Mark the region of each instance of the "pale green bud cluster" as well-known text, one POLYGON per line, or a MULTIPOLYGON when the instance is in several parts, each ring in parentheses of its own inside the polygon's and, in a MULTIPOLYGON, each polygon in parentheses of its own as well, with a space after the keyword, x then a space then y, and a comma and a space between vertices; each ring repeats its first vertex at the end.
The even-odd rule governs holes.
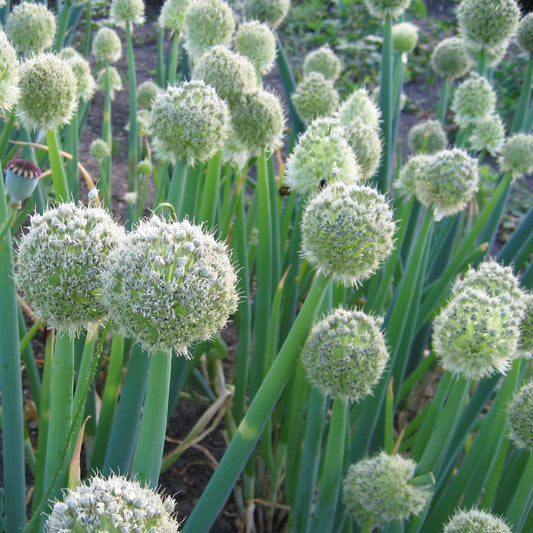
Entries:
POLYGON ((462 0, 457 9, 457 16, 459 27, 464 38, 474 43, 479 49, 484 48, 491 48, 501 44, 502 42, 507 41, 513 36, 516 30, 520 13, 516 0, 462 0))
POLYGON ((447 137, 440 121, 434 120, 428 120, 421 123, 414 125, 410 130, 408 134, 408 145, 410 150, 415 153, 423 153, 432 154, 445 149, 447 144, 447 137))
POLYGON ((507 409, 507 420, 509 431, 509 437, 516 447, 533 451, 533 380, 521 387, 519 391, 514 396, 507 409))
POLYGON ((240 25, 236 33, 234 43, 235 50, 240 54, 248 58, 255 68, 258 73, 265 74, 271 70, 274 64, 276 57, 276 42, 274 34, 267 25, 256 21, 251 21, 240 25))
POLYGON ((51 53, 43 53, 30 58, 21 65, 19 71, 19 80, 20 96, 17 106, 17 114, 25 128, 32 130, 36 129, 53 130, 69 122, 77 107, 77 85, 76 78, 68 62, 51 53))
POLYGON ((15 49, 11 44, 6 34, 0 28, 0 111, 9 111, 14 106, 18 99, 19 95, 18 83, 19 81, 19 75, 18 71, 19 65, 15 49))
POLYGON ((302 361, 309 380, 313 386, 334 398, 348 399, 357 402, 371 393, 381 376, 388 359, 388 353, 384 337, 381 331, 382 319, 372 317, 360 311, 338 308, 312 328, 302 352, 302 361))
POLYGON ((97 60, 108 61, 114 63, 119 60, 122 54, 122 47, 120 39, 116 31, 105 27, 98 30, 94 37, 92 45, 92 52, 97 60))
POLYGON ((525 310, 524 317, 520 325, 520 336, 517 356, 530 359, 533 355, 533 293, 529 292, 524 295, 525 310))
POLYGON ((381 527, 395 520, 401 520, 420 513, 428 503, 432 493, 427 486, 416 486, 410 483, 414 475, 417 466, 415 462, 398 455, 389 455, 382 451, 379 455, 364 459, 350 466, 343 484, 343 499, 348 511, 360 526, 365 526, 370 523, 374 526, 381 527))
POLYGON ((520 20, 517 31, 517 42, 520 47, 525 51, 531 53, 533 52, 533 13, 529 13, 520 20))
POLYGON ((320 72, 311 72, 308 76, 303 79, 297 86, 291 97, 293 105, 301 119, 306 123, 312 122, 315 118, 322 117, 332 116, 337 109, 339 102, 339 97, 338 92, 334 89, 332 80, 327 80, 320 72))
POLYGON ((437 45, 432 54, 431 61, 432 67, 439 75, 453 79, 464 76, 471 68, 472 64, 466 52, 463 39, 456 37, 450 37, 443 40, 437 45))
POLYGON ((193 79, 203 80, 208 85, 212 86, 216 91, 219 97, 226 101, 229 105, 233 104, 242 96, 244 92, 255 88, 257 84, 257 77, 255 69, 251 62, 243 56, 231 51, 226 47, 221 45, 217 45, 210 48, 199 57, 195 63, 193 75, 193 79))
POLYGON ((144 110, 151 110, 152 107, 158 95, 164 91, 157 85, 157 84, 150 80, 148 80, 140 84, 137 90, 137 104, 139 109, 144 110))
POLYGON ((443 533, 512 533, 511 529, 507 526, 503 519, 484 511, 474 509, 470 510, 458 510, 450 519, 443 529, 443 533))
POLYGON ((71 67, 77 83, 77 97, 84 102, 88 102, 92 97, 96 89, 96 83, 92 75, 90 66, 87 60, 80 54, 72 48, 65 48, 60 51, 59 57, 66 60, 71 67))
POLYGON ((393 25, 392 29, 392 40, 393 48, 396 52, 403 53, 410 53, 416 46, 418 39, 418 27, 411 23, 407 22, 404 22, 393 25))
MULTIPOLYGON (((113 101, 115 96, 115 92, 119 92, 123 89, 123 85, 121 75, 115 67, 111 66, 108 68, 109 80, 109 84, 110 96, 113 101)), ((100 70, 97 76, 96 84, 98 90, 106 90, 106 68, 100 70)))
POLYGON ((302 218, 302 246, 304 254, 309 263, 325 275, 347 286, 354 286, 371 276, 382 261, 390 255, 393 247, 393 236, 395 228, 392 211, 387 203, 386 198, 370 187, 354 184, 346 185, 341 182, 336 182, 328 186, 307 204, 302 218))
POLYGON ((318 72, 322 74, 326 80, 331 80, 333 83, 339 77, 341 70, 341 62, 338 57, 328 45, 325 45, 307 54, 304 61, 303 68, 304 77, 308 76, 313 72, 318 72))
POLYGON ((185 26, 185 13, 191 2, 191 0, 165 0, 158 19, 159 26, 168 30, 172 33, 179 33, 183 31, 185 26))
POLYGON ((89 154, 94 158, 99 161, 100 161, 110 156, 111 152, 109 146, 104 140, 100 139, 95 139, 91 144, 89 154))
POLYGON ((145 19, 144 15, 145 11, 144 0, 112 0, 110 14, 115 24, 122 27, 126 25, 126 24, 137 25, 143 24, 145 19))
MULTIPOLYGON (((137 113, 137 134, 139 137, 146 136, 150 135, 150 111, 144 109, 140 109, 137 113)), ((130 132, 130 126, 129 122, 126 128, 130 132)))
POLYGON ((76 334, 93 323, 100 323, 108 313, 101 301, 101 277, 107 255, 124 237, 123 231, 105 210, 98 208, 87 208, 68 203, 32 216, 29 231, 22 237, 18 252, 16 282, 23 293, 26 301, 34 310, 38 317, 51 328, 76 334))
POLYGON ((136 338, 143 348, 150 352, 174 352, 184 356, 189 345, 195 342, 207 340, 224 326, 228 318, 237 308, 236 276, 225 244, 217 241, 199 227, 186 221, 169 223, 154 216, 149 220, 141 222, 108 257, 106 271, 103 277, 103 298, 111 316, 120 333, 126 336, 136 338))
POLYGON ((362 181, 362 174, 354 153, 345 138, 344 128, 333 118, 321 118, 314 121, 310 124, 305 133, 299 137, 297 144, 288 159, 285 172, 284 181, 293 191, 302 194, 316 194, 325 184, 340 181, 347 183, 362 181))
POLYGON ((406 8, 410 6, 411 0, 364 0, 366 7, 372 15, 378 18, 384 18, 388 15, 396 17, 402 14, 406 8))
POLYGON ((19 53, 27 55, 38 54, 51 47, 55 39, 56 27, 56 22, 54 14, 43 4, 37 3, 22 2, 14 7, 8 18, 6 27, 7 33, 13 45, 19 53))
POLYGON ((416 196, 416 185, 418 178, 431 161, 431 156, 422 154, 411 157, 401 168, 398 178, 394 183, 394 187, 398 192, 399 195, 403 196, 406 200, 410 200, 416 196))
POLYGON ((520 177, 533 171, 533 135, 521 133, 513 135, 506 140, 499 161, 500 169, 504 171, 510 171, 515 179, 520 177))
POLYGON ((453 99, 452 108, 455 113, 455 122, 464 128, 474 123, 495 113, 496 95, 487 79, 475 73, 471 73, 468 78, 464 81, 456 88, 453 99))
POLYGON ((191 164, 206 161, 214 155, 222 146, 227 135, 228 121, 228 109, 226 104, 216 93, 215 89, 207 85, 202 81, 190 81, 178 86, 170 86, 165 92, 158 95, 151 111, 151 126, 154 148, 160 158, 171 161, 184 160, 191 164))
POLYGON ((137 172, 141 175, 145 176, 149 176, 151 175, 153 171, 153 167, 152 162, 148 159, 143 159, 138 163, 137 168, 137 172))
POLYGON ((379 165, 382 152, 382 144, 379 131, 366 123, 361 118, 355 117, 345 128, 345 137, 348 143, 356 155, 356 159, 360 167, 364 179, 368 180, 373 177, 379 165))
POLYGON ((476 270, 470 269, 461 280, 456 281, 452 290, 452 298, 436 318, 433 325, 433 349, 442 362, 444 369, 470 379, 480 379, 496 372, 505 373, 510 365, 510 361, 516 357, 521 325, 525 311, 525 298, 510 267, 504 267, 493 261, 486 261, 476 270))
POLYGON ((376 130, 379 129, 380 118, 381 114, 379 109, 374 103, 368 93, 363 87, 355 90, 340 106, 338 113, 341 122, 347 129, 354 118, 360 118, 366 124, 376 130))
POLYGON ((434 211, 435 219, 439 220, 443 217, 459 213, 473 197, 479 186, 479 174, 477 160, 469 156, 465 151, 455 148, 451 150, 444 150, 432 155, 426 160, 426 164, 420 171, 416 177, 416 198, 427 207, 431 206, 434 211))
POLYGON ((62 501, 56 501, 46 521, 46 530, 50 533, 73 533, 81 531, 88 533, 97 533, 109 531, 126 532, 134 531, 166 533, 178 533, 180 523, 173 517, 175 501, 141 485, 138 481, 133 481, 121 476, 112 475, 108 479, 96 476, 72 489, 65 491, 62 501))
POLYGON ((501 150, 505 141, 505 131, 503 123, 499 115, 493 114, 477 121, 473 128, 472 134, 469 139, 470 148, 477 151, 487 150, 491 155, 496 156, 501 150))
POLYGON ((271 28, 276 28, 279 26, 286 16, 290 7, 290 0, 245 0, 245 15, 248 20, 257 20, 268 25, 271 28))
POLYGON ((235 23, 232 10, 223 0, 196 0, 188 6, 185 15, 185 46, 188 52, 193 59, 198 57, 209 48, 216 45, 221 45, 228 46, 232 38, 235 27, 235 23))
POLYGON ((240 99, 234 103, 231 109, 231 117, 232 127, 239 141, 243 143, 250 151, 257 152, 263 149, 272 150, 280 146, 282 142, 284 123, 283 111, 278 97, 264 89, 256 89, 244 93, 240 99))

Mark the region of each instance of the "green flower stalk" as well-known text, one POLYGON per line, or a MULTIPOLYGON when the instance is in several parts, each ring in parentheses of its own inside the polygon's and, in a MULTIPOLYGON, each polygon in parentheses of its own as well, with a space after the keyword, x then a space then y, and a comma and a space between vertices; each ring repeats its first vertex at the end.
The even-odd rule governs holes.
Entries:
POLYGON ((507 409, 507 419, 509 431, 509 437, 515 446, 522 449, 533 451, 533 382, 530 382, 520 388, 511 401, 507 409))
POLYGON ((111 17, 115 25, 120 27, 124 27, 128 24, 135 25, 143 24, 145 19, 144 14, 145 8, 143 0, 112 0, 111 7, 111 17))
POLYGON ((434 70, 441 76, 451 79, 462 77, 470 71, 472 64, 466 52, 463 39, 456 37, 450 37, 441 41, 435 48, 431 57, 431 64, 434 70))
POLYGON ((394 51, 402 54, 412 52, 416 46, 418 39, 418 26, 408 22, 403 22, 394 25, 392 28, 392 43, 394 51))
POLYGON ((525 51, 529 53, 533 53, 533 13, 528 13, 521 19, 518 25, 516 37, 517 42, 520 47, 525 51))
POLYGON ((185 24, 185 13, 191 2, 191 0, 166 0, 163 5, 158 20, 159 27, 169 30, 173 34, 179 34, 184 30, 185 24))
POLYGON ((364 459, 350 466, 344 482, 343 497, 347 509, 357 523, 362 527, 367 527, 369 532, 372 526, 381 527, 395 520, 401 520, 420 513, 427 505, 431 497, 431 492, 427 486, 419 486, 412 483, 416 466, 415 462, 397 455, 391 456, 382 451, 379 455, 364 459))
POLYGON ((288 185, 295 193, 316 195, 325 184, 340 181, 346 183, 354 183, 362 180, 361 170, 354 153, 345 138, 345 131, 337 120, 330 118, 321 118, 312 122, 304 134, 299 137, 297 144, 287 161, 284 179, 284 184, 288 185))
POLYGON ((196 0, 190 4, 185 13, 185 47, 193 60, 197 58, 210 47, 217 45, 229 46, 235 29, 235 23, 232 10, 223 0, 196 0))
POLYGON ((106 308, 101 301, 101 277, 105 259, 109 253, 124 237, 123 231, 105 210, 93 207, 87 208, 68 203, 32 216, 29 231, 21 239, 18 252, 17 271, 15 279, 27 302, 34 310, 38 317, 50 327, 74 335, 88 328, 92 324, 102 322, 108 314, 106 308))
POLYGON ((373 274, 381 262, 389 256, 393 247, 393 236, 395 228, 392 211, 384 197, 371 187, 355 185, 346 185, 341 182, 335 182, 327 187, 307 204, 302 219, 302 244, 305 258, 323 274, 347 286, 356 286, 373 274))
POLYGON ((408 134, 408 145, 411 152, 431 154, 444 150, 447 144, 447 136, 440 122, 436 120, 428 120, 414 125, 410 130, 408 134))
POLYGON ((244 144, 248 150, 257 153, 264 149, 271 151, 281 146, 284 127, 284 119, 282 107, 278 97, 262 88, 247 92, 234 104, 231 110, 231 121, 233 130, 237 136, 238 140, 244 144))
POLYGON ((455 148, 451 150, 444 150, 433 155, 427 160, 425 165, 416 176, 415 190, 417 199, 427 207, 431 206, 434 211, 435 219, 439 220, 443 217, 459 213, 473 197, 479 187, 479 174, 477 160, 471 157, 464 151, 455 148))
POLYGON ((382 154, 382 142, 379 131, 365 123, 362 119, 355 117, 345 129, 345 138, 355 154, 357 162, 360 166, 362 174, 364 180, 370 180, 375 174, 379 166, 382 154))
POLYGON ((0 111, 10 111, 17 101, 19 96, 19 91, 18 87, 19 77, 18 71, 19 65, 17 58, 16 52, 4 31, 0 30, 0 111))
POLYGON ((278 27, 285 18, 290 7, 290 0, 245 0, 245 15, 248 20, 257 20, 268 25, 269 27, 274 29, 278 27))
POLYGON ((365 124, 376 130, 379 129, 381 114, 378 108, 374 103, 366 90, 362 88, 354 91, 340 106, 338 112, 339 118, 342 124, 348 129, 350 124, 355 118, 360 118, 365 124))
POLYGON ((140 84, 137 90, 137 105, 140 110, 151 110, 156 99, 159 94, 163 92, 163 91, 157 84, 150 80, 148 80, 140 84))
POLYGON ((108 257, 106 270, 103 276, 103 300, 121 335, 136 338, 143 348, 150 352, 173 352, 184 356, 191 343, 209 339, 222 328, 237 306, 236 276, 225 245, 216 241, 211 235, 187 221, 168 223, 154 216, 149 220, 141 222, 108 257))
POLYGON ((468 140, 471 149, 478 151, 486 150, 493 156, 497 156, 501 151, 504 145, 505 139, 505 129, 502 121, 499 115, 495 114, 479 120, 474 125, 472 133, 468 140))
POLYGON ((41 174, 39 167, 29 160, 13 159, 6 164, 6 169, 5 186, 10 198, 8 206, 16 209, 20 209, 22 201, 31 196, 36 187, 41 174))
POLYGON ((367 8, 372 15, 378 18, 385 18, 388 14, 393 17, 397 17, 402 14, 406 8, 410 6, 411 0, 364 0, 367 8))
POLYGON ((92 45, 92 52, 97 60, 105 61, 109 61, 109 63, 114 63, 118 61, 122 54, 122 47, 120 39, 116 31, 112 29, 103 27, 97 31, 94 37, 92 45))
POLYGON ((234 45, 236 52, 248 58, 259 74, 267 74, 272 68, 276 58, 276 40, 274 34, 267 25, 256 21, 250 21, 240 25, 236 33, 234 41, 234 45))
POLYGON ((340 74, 342 65, 340 60, 328 45, 325 45, 309 53, 305 58, 303 68, 304 77, 308 76, 313 72, 318 72, 322 74, 326 80, 336 81, 340 74))
POLYGON ((212 86, 216 91, 219 97, 226 101, 230 106, 243 96, 244 92, 254 89, 257 84, 257 78, 255 69, 251 62, 242 55, 234 53, 224 46, 217 45, 210 48, 199 57, 195 63, 193 74, 193 79, 202 80, 208 85, 212 86))
POLYGON ((339 97, 338 92, 334 89, 332 80, 327 80, 320 72, 312 72, 299 83, 291 97, 292 102, 299 116, 305 123, 309 123, 318 117, 323 117, 332 116, 337 109, 339 102, 339 97))
POLYGON ((422 154, 413 156, 403 165, 397 178, 394 183, 394 187, 398 192, 399 195, 404 197, 408 201, 416 196, 416 185, 418 178, 431 161, 431 156, 422 154))
POLYGON ((487 79, 475 73, 471 73, 469 77, 456 88, 452 104, 452 108, 456 115, 455 120, 460 126, 464 128, 495 113, 496 95, 487 79))
POLYGON ((302 360, 308 379, 317 389, 334 398, 347 399, 357 402, 369 394, 380 379, 388 359, 388 352, 381 329, 382 319, 372 317, 360 311, 339 308, 315 325, 311 331, 302 351, 302 360))
POLYGON ((503 519, 484 511, 474 509, 470 510, 458 510, 450 519, 443 529, 443 533, 512 533, 510 528, 506 524, 503 519))
POLYGON ((49 533, 103 532, 128 531, 156 531, 162 533, 175 533, 179 531, 179 523, 173 515, 175 507, 175 501, 141 485, 138 481, 133 481, 121 476, 113 475, 107 479, 95 476, 75 488, 65 491, 62 501, 56 501, 46 521, 46 528, 49 533))
POLYGON ((92 75, 90 66, 87 60, 80 54, 71 48, 63 48, 59 54, 59 57, 67 61, 71 67, 77 82, 77 95, 80 100, 84 102, 90 101, 96 89, 96 83, 92 75))
POLYGON ((507 139, 503 147, 499 161, 500 170, 511 172, 513 176, 513 179, 517 179, 533 171, 533 135, 521 133, 517 133, 507 139))
POLYGON ((170 86, 165 92, 158 95, 151 111, 151 126, 154 150, 161 159, 173 161, 183 160, 193 164, 206 161, 221 149, 227 136, 228 123, 229 119, 227 105, 216 93, 215 89, 207 85, 202 81, 184 82, 180 87, 170 86))
POLYGON ((56 32, 56 22, 54 14, 43 4, 37 3, 22 2, 14 7, 8 18, 6 27, 7 33, 13 45, 19 53, 26 55, 38 54, 52 47, 56 32))

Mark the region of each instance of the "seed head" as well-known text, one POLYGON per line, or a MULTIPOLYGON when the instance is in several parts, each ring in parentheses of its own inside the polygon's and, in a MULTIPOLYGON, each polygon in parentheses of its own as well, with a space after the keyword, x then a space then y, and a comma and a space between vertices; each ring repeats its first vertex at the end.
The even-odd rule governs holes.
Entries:
POLYGON ((410 130, 408 136, 408 141, 409 149, 415 153, 422 153, 432 154, 445 149, 447 144, 447 139, 446 134, 440 122, 436 120, 428 120, 415 125, 410 130))
POLYGON ((471 73, 468 78, 459 85, 455 90, 452 108, 456 114, 455 119, 456 123, 464 128, 494 113, 496 101, 496 95, 487 79, 475 73, 471 73))
POLYGON ((504 171, 508 171, 512 172, 514 180, 533 171, 533 135, 521 133, 517 133, 508 138, 505 142, 499 162, 500 169, 504 171))
POLYGON ((170 86, 165 92, 158 95, 151 111, 151 126, 154 148, 160 158, 171 161, 186 160, 191 164, 208 160, 222 147, 227 135, 228 121, 228 110, 226 104, 216 93, 215 89, 207 85, 202 81, 190 81, 178 86, 170 86))
POLYGON ((56 501, 46 521, 46 528, 49 533, 65 533, 83 531, 88 533, 110 531, 140 531, 166 533, 178 533, 180 524, 173 516, 176 502, 170 497, 165 497, 154 491, 124 477, 113 475, 107 479, 95 476, 73 489, 65 490, 62 501, 56 501))
POLYGON ((416 46, 418 39, 418 26, 408 22, 403 22, 394 25, 392 28, 392 40, 393 48, 396 52, 403 53, 409 53, 413 51, 416 46))
POLYGON ((19 78, 19 64, 17 58, 16 52, 5 33, 0 28, 0 111, 10 111, 17 101, 19 96, 19 90, 18 86, 19 78))
POLYGON ((392 15, 394 17, 401 15, 406 8, 410 6, 411 0, 364 0, 367 8, 372 15, 378 18, 384 18, 388 15, 392 15))
POLYGON ((96 83, 91 73, 90 65, 86 59, 72 48, 65 48, 60 51, 59 57, 66 60, 71 67, 76 79, 77 89, 77 97, 84 102, 88 102, 92 97, 96 88, 96 83))
POLYGON ((370 523, 375 526, 379 527, 398 519, 402 520, 420 513, 428 503, 431 496, 431 492, 428 486, 415 486, 410 483, 414 475, 416 466, 415 462, 397 455, 391 456, 382 451, 379 455, 364 459, 350 466, 343 485, 343 499, 348 510, 359 525, 363 526, 370 523))
POLYGON ((522 448, 533 452, 533 380, 521 387, 519 391, 515 394, 507 409, 507 419, 509 431, 509 437, 517 448, 522 448))
POLYGON ((379 165, 382 152, 382 142, 378 130, 367 124, 361 118, 355 117, 345 129, 345 138, 355 154, 357 162, 359 163, 364 180, 368 180, 373 177, 379 165))
POLYGON ((290 5, 290 0, 245 0, 245 15, 248 20, 257 20, 268 25, 271 28, 277 28, 282 23, 288 12, 290 5))
POLYGON ((150 352, 174 350, 178 355, 184 355, 192 343, 207 340, 220 330, 237 307, 236 276, 229 257, 226 245, 217 241, 198 226, 193 225, 187 221, 168 223, 154 216, 149 220, 141 222, 109 256, 103 280, 104 290, 104 300, 118 329, 123 335, 136 338, 143 348, 150 352))
POLYGON ((475 123, 472 134, 469 139, 470 148, 477 151, 486 150, 492 155, 495 156, 501 151, 505 141, 505 131, 503 123, 499 115, 494 114, 480 120, 475 123))
POLYGON ((303 67, 304 77, 308 77, 311 72, 318 72, 322 74, 326 80, 331 80, 333 83, 339 77, 341 70, 341 61, 327 44, 321 47, 307 54, 304 61, 303 67))
POLYGON ((393 214, 385 198, 373 188, 354 184, 346 185, 341 182, 336 182, 328 186, 307 204, 302 218, 302 244, 304 255, 309 262, 325 275, 347 286, 354 286, 371 276, 382 261, 388 257, 392 250, 394 229, 393 214))
POLYGON ((137 25, 143 24, 145 19, 144 16, 145 8, 143 0, 112 0, 111 7, 111 17, 116 25, 123 28, 126 24, 137 25))
POLYGON ((529 13, 520 20, 517 31, 517 41, 520 47, 525 51, 531 53, 533 52, 533 13, 529 13))
POLYGON ((110 156, 110 149, 107 143, 101 139, 95 139, 90 146, 90 155, 97 160, 100 161, 110 156))
POLYGON ((276 56, 276 42, 274 34, 267 25, 256 21, 253 21, 241 24, 236 33, 234 45, 237 52, 242 55, 248 58, 259 74, 266 74, 272 69, 276 56))
POLYGON ((165 0, 165 1, 162 7, 158 21, 159 26, 168 30, 172 33, 180 33, 184 30, 185 24, 185 13, 191 2, 191 0, 165 0))
POLYGON ((92 52, 97 60, 108 61, 114 63, 119 60, 122 54, 122 47, 120 39, 115 30, 106 27, 99 29, 94 37, 92 45, 92 52))
POLYGON ((107 311, 101 300, 101 278, 104 262, 111 249, 117 245, 124 237, 123 229, 115 223, 109 214, 101 208, 77 206, 72 203, 67 203, 46 211, 42 215, 36 214, 32 216, 29 231, 21 239, 18 252, 16 282, 22 292, 27 303, 32 307, 39 318, 51 328, 76 334, 94 323, 99 323, 105 318, 107 311))
POLYGON ((425 168, 431 163, 431 156, 422 154, 411 157, 403 166, 400 171, 398 178, 394 183, 394 187, 398 192, 402 196, 407 200, 409 200, 416 196, 416 184, 419 177, 425 170, 425 168))
POLYGON ((292 95, 292 102, 300 118, 306 123, 312 122, 315 118, 320 117, 332 116, 335 112, 339 103, 339 96, 333 85, 332 81, 326 80, 322 74, 318 72, 311 72, 308 76, 301 81, 292 95))
POLYGON ((451 37, 443 40, 437 45, 433 52, 431 59, 431 63, 433 68, 439 75, 453 79, 464 76, 471 68, 472 64, 466 52, 463 39, 456 37, 451 37))
POLYGON ((473 509, 468 511, 464 510, 458 510, 450 519, 444 528, 443 533, 512 533, 510 528, 506 524, 503 519, 484 511, 473 509))
POLYGON ((140 85, 137 89, 137 100, 138 108, 142 110, 146 110, 150 111, 154 103, 157 96, 164 91, 158 85, 150 80, 147 80, 140 85))
POLYGON ((8 18, 6 30, 10 40, 18 52, 28 56, 34 54, 38 54, 51 47, 55 39, 56 27, 55 15, 43 4, 37 3, 23 2, 14 6, 8 18))
POLYGON ((354 91, 347 100, 342 103, 338 112, 341 123, 348 129, 350 124, 355 118, 360 118, 367 125, 376 130, 380 129, 379 128, 380 117, 381 113, 374 103, 365 89, 361 88, 354 91))
POLYGON ((369 316, 362 312, 339 308, 315 325, 310 333, 302 352, 302 361, 310 382, 325 394, 336 398, 349 399, 356 402, 370 394, 380 378, 388 359, 388 353, 383 335, 380 329, 383 319, 369 316))
POLYGON ((333 118, 321 118, 312 122, 304 134, 299 137, 298 142, 288 159, 286 167, 285 182, 295 193, 315 195, 319 191, 322 180, 329 184, 339 180, 345 183, 354 183, 362 180, 362 174, 354 153, 345 138, 344 128, 333 118))

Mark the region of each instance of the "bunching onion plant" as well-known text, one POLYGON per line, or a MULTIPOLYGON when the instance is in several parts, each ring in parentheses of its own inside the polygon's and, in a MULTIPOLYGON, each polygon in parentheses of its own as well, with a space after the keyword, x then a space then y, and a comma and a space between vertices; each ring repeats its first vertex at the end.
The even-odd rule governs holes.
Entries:
POLYGON ((0 162, 6 178, 0 181, 0 370, 3 483, 0 502, 0 529, 10 532, 154 531, 213 532, 229 497, 237 516, 235 530, 304 533, 528 532, 533 530, 533 393, 531 373, 533 346, 533 211, 529 210, 503 247, 496 238, 513 184, 533 172, 533 17, 522 14, 515 0, 463 0, 457 4, 457 32, 433 46, 430 63, 440 81, 439 103, 403 136, 401 107, 406 63, 414 61, 419 35, 408 0, 344 1, 383 26, 378 99, 363 85, 346 94, 336 84, 344 68, 333 42, 321 45, 302 59, 302 72, 293 72, 280 28, 290 9, 290 0, 165 0, 157 21, 157 48, 152 65, 154 77, 138 86, 133 34, 146 20, 143 0, 113 0, 104 19, 93 3, 67 0, 50 9, 43 3, 0 3, 0 162), (160 489, 160 475, 223 420, 225 445, 221 459, 191 514, 179 512, 182 496, 160 489), (113 97, 122 89, 120 63, 124 39, 127 58, 129 111, 126 216, 118 222, 113 97), (511 41, 528 57, 520 95, 509 122, 493 79, 511 41), (164 443, 170 416, 193 391, 204 411, 180 444, 164 443), (104 91, 102 127, 85 154, 81 142, 96 89, 104 91), (264 78, 277 65, 284 94, 269 90, 264 78), (85 168, 91 157, 99 166, 94 178, 85 168), (33 339, 45 330, 43 354, 33 339), (225 325, 237 340, 228 345, 225 325))

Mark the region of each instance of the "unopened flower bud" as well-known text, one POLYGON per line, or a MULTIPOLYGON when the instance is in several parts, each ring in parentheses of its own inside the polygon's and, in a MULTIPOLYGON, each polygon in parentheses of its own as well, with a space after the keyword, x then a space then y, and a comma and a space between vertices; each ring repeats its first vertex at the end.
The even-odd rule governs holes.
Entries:
POLYGON ((163 91, 157 84, 150 80, 147 80, 140 85, 137 89, 137 102, 139 109, 151 110, 157 96, 159 94, 163 91))
POLYGON ((392 42, 394 51, 401 53, 409 53, 413 51, 418 41, 418 26, 408 22, 403 22, 394 25, 392 28, 392 42))
POLYGON ((114 63, 119 60, 122 54, 122 47, 120 39, 115 30, 105 27, 98 30, 94 37, 92 45, 92 52, 97 60, 109 61, 110 63, 114 63))
POLYGON ((234 46, 236 51, 248 58, 255 68, 257 72, 264 74, 268 73, 272 68, 276 57, 276 42, 274 34, 267 25, 256 21, 251 21, 240 25, 236 33, 234 46))
POLYGON ((141 175, 148 176, 152 174, 153 170, 153 166, 150 160, 148 159, 143 159, 138 163, 137 168, 137 172, 141 175))
POLYGON ((441 41, 434 50, 431 59, 431 63, 433 68, 439 75, 453 79, 464 76, 471 68, 472 64, 466 52, 463 39, 456 37, 450 37, 441 41))
POLYGON ((408 141, 409 149, 415 153, 424 153, 431 154, 445 149, 447 144, 447 139, 446 134, 440 122, 436 120, 428 120, 414 125, 410 130, 408 136, 408 141))
POLYGON ((100 161, 110 156, 111 152, 107 143, 101 139, 95 139, 90 146, 90 155, 97 160, 100 161))

